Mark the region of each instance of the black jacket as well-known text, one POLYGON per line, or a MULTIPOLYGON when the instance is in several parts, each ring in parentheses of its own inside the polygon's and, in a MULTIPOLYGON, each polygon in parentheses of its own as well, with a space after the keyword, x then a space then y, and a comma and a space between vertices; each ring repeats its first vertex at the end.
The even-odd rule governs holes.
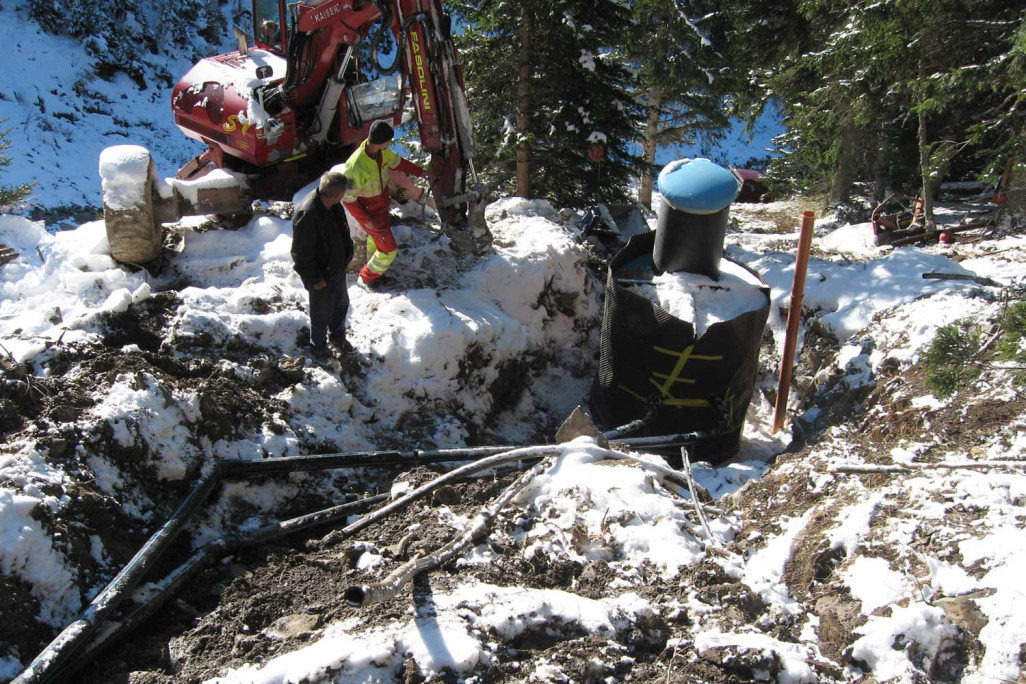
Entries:
POLYGON ((300 276, 306 288, 311 289, 318 282, 343 273, 353 257, 354 245, 349 233, 346 214, 340 203, 329 208, 324 206, 320 199, 319 190, 315 189, 306 196, 295 210, 293 218, 293 239, 291 251, 295 270, 300 276))

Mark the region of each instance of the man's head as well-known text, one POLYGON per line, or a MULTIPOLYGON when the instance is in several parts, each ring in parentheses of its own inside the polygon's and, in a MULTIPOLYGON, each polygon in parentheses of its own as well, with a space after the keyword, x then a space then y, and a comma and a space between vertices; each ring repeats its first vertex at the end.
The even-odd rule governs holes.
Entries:
POLYGON ((348 187, 348 180, 346 176, 340 172, 336 171, 328 171, 321 176, 318 186, 319 195, 323 203, 327 206, 340 202, 348 187))
POLYGON ((373 123, 369 130, 366 148, 368 152, 375 153, 386 147, 391 143, 394 133, 392 126, 385 121, 380 120, 373 123))

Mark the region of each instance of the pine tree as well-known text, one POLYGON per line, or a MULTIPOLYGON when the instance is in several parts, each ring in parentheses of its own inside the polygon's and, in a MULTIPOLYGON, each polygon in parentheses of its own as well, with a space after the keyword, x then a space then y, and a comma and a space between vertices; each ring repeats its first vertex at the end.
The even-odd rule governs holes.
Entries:
POLYGON ((646 110, 642 141, 644 166, 641 173, 638 201, 646 206, 651 206, 656 152, 659 147, 680 143, 689 144, 702 140, 712 142, 727 128, 729 120, 722 100, 734 85, 723 51, 723 16, 715 11, 718 3, 698 1, 683 5, 673 0, 635 0, 632 4, 633 20, 629 26, 628 59, 634 67, 646 110))
POLYGON ((486 0, 458 8, 467 25, 460 43, 479 153, 481 175, 499 190, 525 197, 544 197, 559 205, 581 207, 597 202, 625 202, 638 163, 630 148, 636 139, 641 110, 633 95, 630 73, 622 64, 623 55, 617 51, 631 19, 627 9, 613 0, 486 0), (589 161, 589 150, 594 154, 603 152, 589 161))
MULTIPOLYGON (((7 207, 18 204, 27 197, 35 185, 29 184, 25 184, 18 186, 9 186, 0 184, 0 208, 7 207)), ((9 129, 0 129, 0 171, 11 165, 10 159, 4 153, 10 146, 10 142, 8 137, 9 129)), ((0 126, 4 122, 0 121, 0 126)))
MULTIPOLYGON (((788 175, 801 186, 829 190, 832 204, 845 201, 856 180, 876 180, 878 198, 886 184, 932 197, 932 191, 967 149, 983 152, 1023 147, 1011 138, 1022 129, 1022 114, 1008 104, 1021 102, 1023 81, 1015 71, 1014 48, 1016 36, 1022 36, 1022 3, 994 0, 966 3, 960 0, 912 0, 878 3, 807 0, 791 8, 789 18, 802 30, 784 34, 775 43, 747 40, 741 49, 756 53, 769 44, 774 52, 762 54, 762 80, 780 101, 789 130, 784 143, 787 154, 778 158, 770 169, 775 175, 788 175)), ((737 27, 745 25, 737 19, 744 16, 751 26, 772 15, 752 0, 726 0, 737 27)))

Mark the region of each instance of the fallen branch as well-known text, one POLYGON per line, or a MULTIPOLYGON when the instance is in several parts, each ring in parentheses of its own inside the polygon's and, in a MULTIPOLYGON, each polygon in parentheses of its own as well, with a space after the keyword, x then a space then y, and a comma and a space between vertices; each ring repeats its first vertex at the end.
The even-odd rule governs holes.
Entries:
POLYGON ((1026 468, 1026 461, 1000 460, 1002 461, 986 461, 963 463, 929 463, 885 464, 846 464, 827 467, 827 472, 834 473, 904 473, 919 470, 930 470, 935 468, 956 470, 961 469, 973 470, 995 468, 1026 468))
POLYGON ((429 554, 409 561, 396 569, 381 581, 362 585, 352 585, 345 590, 343 597, 346 603, 353 607, 365 607, 392 598, 409 582, 418 574, 444 565, 449 562, 476 540, 482 538, 489 531, 496 516, 510 501, 517 494, 541 472, 552 467, 552 461, 550 457, 528 470, 504 490, 502 494, 488 506, 484 507, 470 524, 466 532, 429 554))
POLYGON ((949 273, 935 272, 922 273, 922 279, 931 279, 935 280, 944 279, 970 281, 981 285, 993 287, 1002 287, 1002 285, 992 279, 985 277, 977 276, 970 274, 949 273))
POLYGON ((562 449, 546 446, 533 446, 509 451, 476 461, 457 468, 419 487, 340 531, 345 537, 353 534, 412 504, 413 502, 450 483, 464 478, 471 474, 516 461, 540 459, 561 454, 562 449))

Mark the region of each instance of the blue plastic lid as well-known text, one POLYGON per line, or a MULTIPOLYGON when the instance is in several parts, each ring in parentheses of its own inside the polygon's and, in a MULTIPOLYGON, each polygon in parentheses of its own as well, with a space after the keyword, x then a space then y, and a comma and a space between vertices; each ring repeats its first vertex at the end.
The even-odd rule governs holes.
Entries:
POLYGON ((739 194, 740 184, 732 172, 706 159, 685 159, 673 162, 664 167, 658 178, 658 189, 670 206, 680 211, 693 214, 711 214, 721 211, 732 203, 739 194))

